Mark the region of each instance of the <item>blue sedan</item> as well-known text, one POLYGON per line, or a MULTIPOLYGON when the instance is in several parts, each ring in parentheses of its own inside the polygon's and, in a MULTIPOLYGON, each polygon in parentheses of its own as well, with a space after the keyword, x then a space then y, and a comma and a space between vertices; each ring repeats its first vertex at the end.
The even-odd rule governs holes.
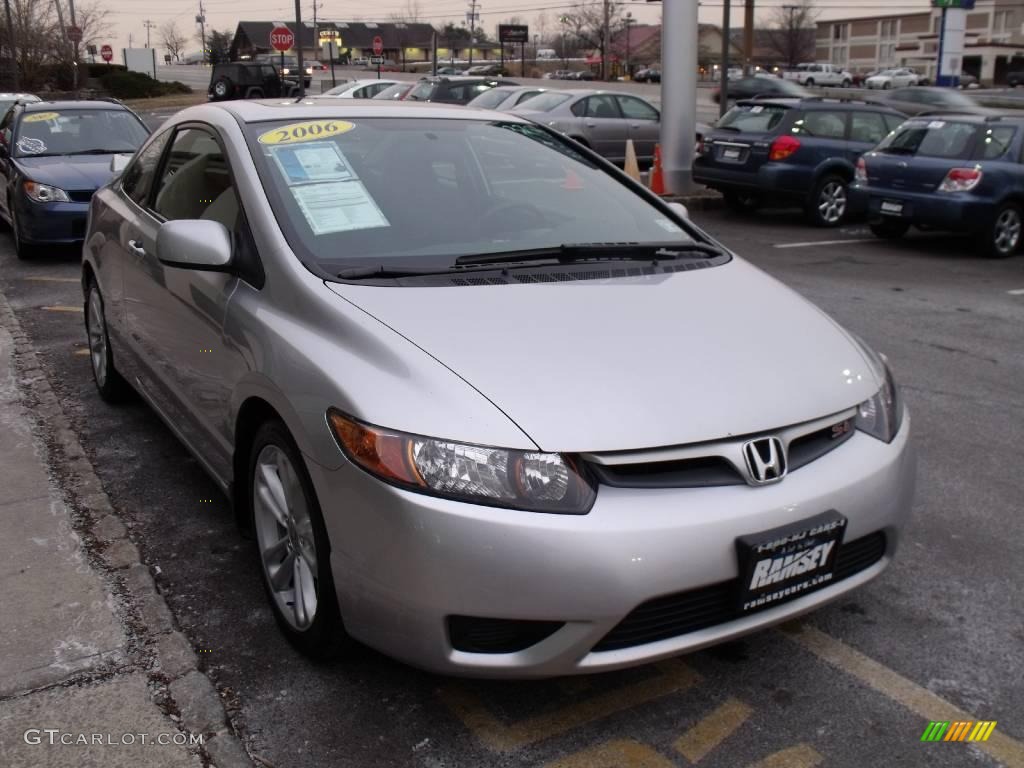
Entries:
POLYGON ((1019 250, 1024 220, 1024 167, 1019 163, 1024 149, 1024 118, 995 116, 945 115, 911 118, 859 160, 851 196, 858 208, 866 208, 871 231, 881 238, 901 238, 912 226, 974 235, 981 253, 994 258, 1009 257, 1019 250))
POLYGON ((0 216, 11 225, 18 258, 30 258, 35 246, 42 244, 73 244, 84 239, 89 203, 94 192, 114 176, 113 156, 133 154, 149 135, 149 130, 137 115, 119 103, 102 101, 57 101, 53 102, 15 103, 0 123, 0 172, 4 192, 0 197, 0 216))

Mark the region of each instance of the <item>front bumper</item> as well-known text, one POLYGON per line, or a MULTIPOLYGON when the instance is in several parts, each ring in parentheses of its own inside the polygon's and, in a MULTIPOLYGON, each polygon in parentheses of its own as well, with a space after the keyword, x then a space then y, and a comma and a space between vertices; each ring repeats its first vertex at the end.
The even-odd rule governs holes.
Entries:
POLYGON ((63 202, 37 203, 22 195, 18 204, 18 222, 22 239, 25 243, 36 244, 57 244, 82 242, 85 237, 89 207, 89 202, 63 202))
POLYGON ((407 492, 385 485, 348 463, 333 471, 308 461, 332 545, 331 562, 340 607, 348 633, 369 645, 413 665, 440 672, 487 677, 543 677, 617 669, 688 652, 773 625, 819 607, 879 575, 890 562, 912 502, 916 462, 907 415, 899 435, 888 445, 860 432, 838 448, 772 486, 642 490, 601 486, 594 508, 585 516, 541 514, 482 507, 407 492), (826 510, 837 510, 848 519, 845 542, 883 531, 889 543, 882 559, 853 576, 773 608, 718 625, 647 644, 596 652, 592 649, 637 606, 651 599, 737 578, 736 538, 813 517, 826 510), (563 627, 531 647, 512 653, 469 653, 452 648, 446 619, 451 615, 562 622, 563 627))
POLYGON ((850 206, 852 211, 866 214, 870 220, 900 220, 918 226, 941 230, 966 233, 981 230, 990 223, 995 209, 993 201, 976 197, 970 193, 913 192, 909 191, 877 188, 855 184, 850 187, 850 206), (881 212, 883 202, 903 203, 903 211, 897 215, 881 212))

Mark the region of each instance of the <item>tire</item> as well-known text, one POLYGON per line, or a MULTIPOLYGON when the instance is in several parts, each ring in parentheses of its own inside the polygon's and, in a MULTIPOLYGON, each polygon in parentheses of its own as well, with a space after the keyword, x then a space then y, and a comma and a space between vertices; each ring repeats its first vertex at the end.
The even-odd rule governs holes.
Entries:
POLYGON ((12 237, 17 258, 22 261, 28 261, 34 258, 36 251, 35 247, 25 242, 22 237, 17 211, 13 205, 9 203, 12 237))
POLYGON ((891 87, 891 83, 887 81, 882 84, 882 89, 885 90, 889 90, 891 87))
POLYGON ((215 82, 212 87, 212 91, 215 101, 223 100, 227 99, 232 89, 231 81, 227 78, 222 77, 215 82))
POLYGON ((735 213, 750 214, 756 211, 760 204, 760 199, 758 195, 754 193, 746 193, 731 191, 723 194, 724 199, 727 207, 735 213))
POLYGON ((988 257, 996 259, 1007 258, 1015 254, 1020 249, 1022 230, 1024 223, 1024 213, 1019 205, 1015 203, 1006 203, 1000 207, 993 218, 992 222, 983 232, 982 238, 979 244, 982 254, 988 257))
POLYGON ((813 78, 809 78, 804 82, 805 87, 812 87, 816 84, 813 78))
POLYGON ((321 660, 334 657, 346 644, 330 564, 330 546, 316 494, 299 450, 284 424, 275 418, 264 423, 257 432, 250 451, 247 478, 247 499, 265 590, 280 630, 294 647, 308 657, 321 660))
POLYGON ((91 279, 88 285, 85 303, 85 321, 91 367, 98 392, 104 401, 112 404, 122 402, 130 397, 131 390, 128 384, 115 367, 105 317, 105 306, 99 289, 95 279, 91 279))
POLYGON ((817 226, 829 228, 839 226, 845 219, 849 206, 848 181, 844 177, 834 174, 827 174, 819 180, 807 202, 805 209, 808 217, 817 226))
POLYGON ((869 226, 873 234, 878 238, 890 240, 896 240, 901 238, 909 231, 910 225, 906 222, 894 219, 884 219, 876 221, 870 222, 869 226))
POLYGON ((852 81, 851 81, 847 79, 842 81, 841 86, 842 88, 847 89, 852 87, 852 81))

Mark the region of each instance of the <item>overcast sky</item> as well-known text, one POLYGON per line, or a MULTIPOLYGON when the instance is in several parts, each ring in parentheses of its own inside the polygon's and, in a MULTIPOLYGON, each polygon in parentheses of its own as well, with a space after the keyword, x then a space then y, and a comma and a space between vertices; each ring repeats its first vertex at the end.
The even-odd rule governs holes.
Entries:
MULTIPOLYGON (((142 47, 146 41, 145 21, 150 20, 157 28, 151 29, 151 45, 160 49, 158 26, 173 19, 182 32, 191 33, 199 28, 193 22, 199 6, 198 0, 100 0, 112 13, 113 24, 108 41, 117 49, 128 46, 130 34, 133 46, 142 47)), ((294 20, 294 3, 287 0, 204 0, 208 28, 232 31, 239 20, 294 20)), ((517 15, 531 25, 531 34, 536 31, 536 19, 542 12, 547 16, 549 32, 557 30, 557 16, 570 12, 574 4, 569 0, 484 0, 481 4, 481 25, 491 35, 496 24, 517 15)), ((821 19, 855 16, 871 16, 925 10, 930 6, 929 0, 813 0, 821 19)), ((376 2, 361 0, 320 0, 318 16, 330 20, 388 21, 390 15, 407 9, 407 0, 380 0, 376 2)), ((464 20, 469 2, 461 0, 412 0, 418 7, 420 20, 442 25, 447 21, 459 22, 464 20)), ((633 0, 620 3, 640 23, 654 23, 660 19, 661 4, 633 0)), ((721 24, 723 0, 708 0, 701 3, 701 22, 721 24)), ((761 0, 757 3, 759 21, 766 21, 775 9, 796 3, 800 0, 761 0)), ((734 0, 732 8, 732 27, 742 26, 743 0, 734 0)), ((302 0, 303 18, 312 18, 313 0, 302 0)), ((193 39, 187 50, 198 51, 199 43, 193 39)))

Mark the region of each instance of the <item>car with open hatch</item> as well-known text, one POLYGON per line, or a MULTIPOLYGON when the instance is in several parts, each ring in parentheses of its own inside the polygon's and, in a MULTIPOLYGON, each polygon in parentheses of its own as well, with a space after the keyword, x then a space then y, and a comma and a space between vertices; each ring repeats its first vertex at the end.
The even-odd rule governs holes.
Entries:
POLYGON ((295 646, 314 657, 340 652, 350 637, 418 667, 469 676, 542 677, 628 667, 739 637, 822 606, 880 576, 893 558, 911 502, 916 468, 910 421, 887 361, 792 290, 753 267, 595 153, 542 125, 505 113, 445 105, 355 100, 348 102, 231 102, 187 108, 170 119, 93 202, 82 267, 90 361, 100 396, 111 401, 137 390, 232 499, 240 524, 254 533, 254 553, 277 625, 295 646), (759 344, 766 322, 782 332, 759 344))
POLYGON ((854 205, 867 211, 870 228, 879 237, 889 239, 902 237, 912 227, 973 235, 977 249, 984 255, 1003 259, 1019 251, 1024 220, 1024 167, 1020 166, 1024 150, 1024 117, 962 115, 919 116, 906 122, 859 161, 851 194, 854 205))
POLYGON ((802 205, 809 222, 824 227, 836 227, 845 220, 849 211, 848 185, 853 181, 856 163, 861 154, 873 148, 906 118, 899 112, 874 103, 816 98, 798 99, 757 99, 740 102, 720 119, 705 135, 693 167, 694 181, 723 193, 726 203, 735 210, 749 212, 766 202, 802 205))
POLYGON ((149 129, 135 113, 117 101, 38 101, 16 102, 0 120, 0 216, 10 225, 18 258, 27 259, 34 255, 42 244, 74 244, 84 240, 89 202, 95 190, 107 183, 149 136, 149 129))

